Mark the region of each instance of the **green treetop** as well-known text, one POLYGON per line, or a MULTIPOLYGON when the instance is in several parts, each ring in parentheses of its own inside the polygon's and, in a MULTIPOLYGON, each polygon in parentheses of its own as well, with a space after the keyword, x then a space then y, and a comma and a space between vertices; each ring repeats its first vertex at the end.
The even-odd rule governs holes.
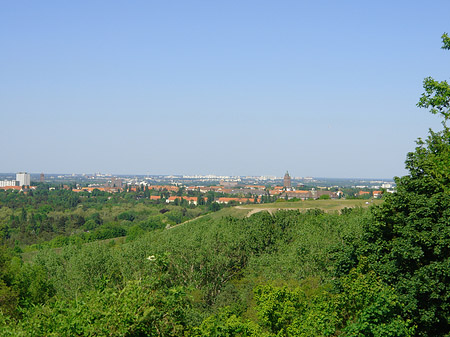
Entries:
MULTIPOLYGON (((430 111, 434 114, 441 114, 444 118, 444 124, 450 117, 450 85, 445 81, 436 81, 431 77, 427 77, 424 81, 424 88, 425 90, 416 106, 426 108, 431 108, 430 111)), ((442 36, 442 40, 443 44, 442 49, 450 50, 450 38, 446 32, 442 36)))

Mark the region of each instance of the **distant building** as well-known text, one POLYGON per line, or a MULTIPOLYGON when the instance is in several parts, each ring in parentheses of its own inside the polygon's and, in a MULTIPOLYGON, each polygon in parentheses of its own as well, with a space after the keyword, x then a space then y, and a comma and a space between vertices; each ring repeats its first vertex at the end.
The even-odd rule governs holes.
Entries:
POLYGON ((217 199, 216 202, 220 204, 227 204, 231 202, 235 202, 240 204, 251 203, 255 203, 255 200, 257 203, 261 202, 261 199, 259 198, 235 198, 225 197, 221 197, 217 199))
MULTIPOLYGON (((198 201, 198 198, 196 197, 178 196, 170 196, 167 200, 166 198, 166 203, 171 203, 178 199, 180 202, 182 199, 187 201, 190 205, 191 204, 197 205, 198 201)), ((160 198, 159 195, 158 198, 160 198)))
POLYGON ((284 181, 283 186, 285 189, 291 189, 292 187, 291 182, 291 178, 288 172, 287 171, 284 177, 284 181))
POLYGON ((267 193, 265 190, 257 189, 241 188, 243 189, 236 189, 228 191, 224 190, 222 191, 225 193, 227 193, 237 195, 242 195, 244 196, 249 194, 251 195, 255 195, 260 196, 267 195, 267 193))
POLYGON ((13 186, 17 186, 17 181, 13 180, 1 180, 0 183, 0 187, 6 187, 13 186))
POLYGON ((328 195, 331 199, 335 199, 339 197, 338 193, 329 191, 319 191, 313 190, 311 191, 301 190, 299 191, 288 191, 280 195, 281 198, 286 198, 290 199, 295 198, 302 200, 313 199, 318 199, 322 196, 324 195, 328 195))
POLYGON ((25 172, 20 172, 16 174, 16 181, 18 181, 18 186, 30 186, 31 181, 30 178, 30 174, 25 172))
POLYGON ((376 198, 381 198, 382 194, 382 191, 375 190, 374 192, 373 190, 373 197, 376 198))
POLYGON ((45 176, 44 173, 41 173, 40 176, 40 181, 42 184, 45 180, 45 176))
POLYGON ((238 185, 238 182, 234 181, 227 181, 221 180, 220 183, 220 185, 226 188, 230 188, 235 187, 238 185))
POLYGON ((123 183, 122 179, 114 177, 111 178, 111 179, 106 182, 105 181, 104 187, 107 188, 122 189, 123 187, 123 183))
POLYGON ((359 191, 358 194, 358 196, 370 196, 371 193, 367 191, 359 191))

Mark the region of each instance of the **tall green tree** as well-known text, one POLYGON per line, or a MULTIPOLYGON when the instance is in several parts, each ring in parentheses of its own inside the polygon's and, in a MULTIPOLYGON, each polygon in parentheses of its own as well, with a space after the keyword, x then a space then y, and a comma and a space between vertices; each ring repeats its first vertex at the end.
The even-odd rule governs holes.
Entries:
MULTIPOLYGON (((438 132, 430 131, 427 140, 418 139, 415 151, 407 154, 406 165, 409 174, 400 178, 396 178, 397 192, 387 198, 380 207, 373 209, 373 220, 365 226, 364 234, 356 249, 348 251, 347 257, 352 256, 361 261, 362 257, 368 260, 368 264, 381 278, 386 283, 394 288, 403 305, 403 316, 411 319, 417 326, 417 335, 422 336, 442 336, 450 333, 450 131, 446 124, 450 116, 450 87, 446 81, 439 82, 427 77, 424 82, 424 92, 417 106, 431 109, 432 114, 439 114, 443 119, 443 130, 438 132)), ((446 34, 442 35, 444 49, 450 49, 450 40, 446 34)), ((345 258, 340 265, 351 266, 345 258)))

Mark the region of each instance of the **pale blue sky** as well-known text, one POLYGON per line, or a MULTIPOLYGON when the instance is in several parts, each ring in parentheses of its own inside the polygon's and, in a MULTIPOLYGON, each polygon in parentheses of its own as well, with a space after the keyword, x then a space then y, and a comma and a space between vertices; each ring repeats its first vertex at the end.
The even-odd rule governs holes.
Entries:
POLYGON ((442 33, 450 31, 450 1, 444 1, 94 1, 0 1, 0 172, 18 171, 80 173, 107 172, 115 174, 181 174, 282 175, 287 170, 294 176, 389 178, 405 174, 404 161, 407 152, 413 150, 416 138, 426 136, 428 128, 440 129, 440 119, 425 110, 416 108, 424 77, 431 75, 439 80, 448 80, 450 75, 450 53, 440 49, 442 33))

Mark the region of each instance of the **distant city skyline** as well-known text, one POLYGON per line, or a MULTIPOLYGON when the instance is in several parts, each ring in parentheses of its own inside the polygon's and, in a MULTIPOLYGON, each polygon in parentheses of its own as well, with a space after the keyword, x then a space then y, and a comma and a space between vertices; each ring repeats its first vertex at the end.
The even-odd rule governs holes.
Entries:
MULTIPOLYGON (((172 178, 193 179, 200 179, 221 180, 225 179, 227 181, 238 179, 247 179, 252 178, 264 180, 283 180, 286 184, 286 173, 284 175, 224 175, 208 174, 202 175, 198 174, 194 175, 178 174, 143 174, 139 173, 121 174, 117 174, 106 172, 78 173, 56 172, 36 173, 38 172, 23 172, 33 177, 34 181, 38 181, 43 182, 47 178, 52 180, 56 178, 68 178, 75 177, 96 178, 139 177, 163 177, 166 179, 172 178)), ((297 180, 305 180, 305 181, 317 179, 329 179, 358 180, 387 181, 385 180, 393 181, 393 178, 387 177, 330 177, 308 176, 290 176, 288 173, 288 179, 297 180)), ((0 180, 9 177, 11 178, 15 176, 17 181, 17 178, 18 173, 6 172, 0 172, 0 180)))
POLYGON ((283 1, 171 2, 142 1, 127 3, 105 1, 43 2, 3 2, 0 17, 0 41, 2 48, 0 55, 0 145, 0 172, 69 173, 110 172, 114 174, 203 174, 255 176, 268 175, 282 176, 287 169, 294 176, 354 178, 389 178, 406 174, 404 167, 407 152, 414 150, 417 137, 425 138, 429 129, 442 129, 439 118, 415 106, 422 92, 422 80, 428 76, 447 81, 450 75, 450 53, 441 49, 441 34, 449 31, 450 2, 446 1, 306 2, 290 0, 283 1))

